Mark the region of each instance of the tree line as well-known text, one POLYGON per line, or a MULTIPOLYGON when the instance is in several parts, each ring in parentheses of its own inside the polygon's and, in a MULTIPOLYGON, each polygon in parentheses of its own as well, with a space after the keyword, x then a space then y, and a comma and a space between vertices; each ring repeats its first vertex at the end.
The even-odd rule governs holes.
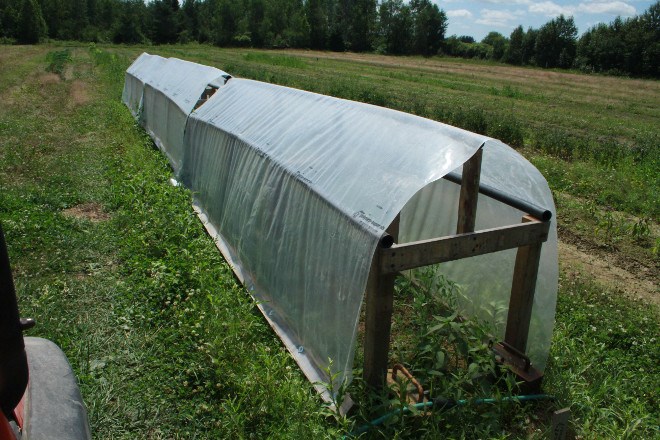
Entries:
POLYGON ((618 18, 609 24, 600 24, 586 31, 580 38, 572 17, 559 16, 537 29, 518 27, 507 37, 497 32, 490 32, 480 43, 468 36, 452 36, 445 38, 447 15, 429 0, 288 0, 182 0, 153 0, 147 4, 141 0, 0 0, 0 39, 17 41, 21 43, 35 43, 45 38, 96 42, 169 44, 195 42, 219 45, 270 48, 305 48, 340 51, 371 51, 390 54, 420 54, 426 56, 441 54, 470 58, 488 59, 518 65, 532 65, 547 68, 576 68, 587 71, 660 77, 660 0, 639 16, 626 19, 618 18))
POLYGON ((497 32, 490 32, 481 42, 477 42, 470 36, 452 36, 446 39, 443 46, 446 54, 460 57, 487 59, 518 65, 531 65, 546 68, 573 68, 588 72, 602 72, 612 74, 627 74, 637 76, 660 77, 660 0, 642 14, 624 20, 619 17, 609 24, 601 23, 589 29, 578 38, 578 31, 572 17, 567 18, 561 15, 536 29, 530 27, 525 31, 521 25, 513 30, 508 38, 497 32))

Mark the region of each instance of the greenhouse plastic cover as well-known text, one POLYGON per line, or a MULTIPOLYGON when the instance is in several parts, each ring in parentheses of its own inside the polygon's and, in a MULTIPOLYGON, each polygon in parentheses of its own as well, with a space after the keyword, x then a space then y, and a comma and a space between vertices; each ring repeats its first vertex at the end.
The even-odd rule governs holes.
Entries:
POLYGON ((179 172, 183 151, 183 138, 187 117, 194 108, 208 84, 223 85, 230 76, 219 69, 173 58, 164 58, 143 53, 127 70, 123 99, 131 110, 141 121, 143 126, 157 145, 167 156, 174 171, 179 172))
MULTIPOLYGON (((462 164, 483 146, 482 182, 510 195, 554 211, 552 196, 544 178, 527 160, 501 142, 427 119, 379 107, 255 81, 232 78, 186 119, 178 177, 194 193, 196 209, 228 261, 259 303, 259 307, 311 381, 329 383, 326 371, 330 359, 338 381, 350 380, 361 306, 374 251, 387 226, 401 213, 400 242, 455 234, 459 186, 441 178, 451 171, 460 173, 462 164)), ((502 320, 506 318, 516 249, 438 265, 438 271, 459 283, 464 293, 462 312, 494 322, 503 336, 502 320)), ((558 274, 555 227, 553 223, 548 241, 543 247, 530 332, 529 354, 537 367, 543 369, 549 348, 554 318, 558 274)), ((143 105, 162 107, 181 100, 182 94, 162 85, 170 71, 157 66, 146 75, 144 66, 163 65, 144 54, 135 61, 140 81, 160 93, 143 94, 143 105)), ((480 195, 477 216, 477 229, 519 223, 524 213, 480 195)), ((141 122, 152 128, 154 139, 171 139, 161 131, 166 129, 161 120, 141 122)), ((202 89, 186 89, 188 102, 196 102, 202 89)), ((130 108, 136 97, 126 92, 123 100, 130 108)), ((143 112, 143 118, 164 118, 164 114, 143 112)), ((167 142, 160 142, 166 154, 173 155, 167 142)), ((133 65, 127 72, 127 84, 132 73, 133 65)))

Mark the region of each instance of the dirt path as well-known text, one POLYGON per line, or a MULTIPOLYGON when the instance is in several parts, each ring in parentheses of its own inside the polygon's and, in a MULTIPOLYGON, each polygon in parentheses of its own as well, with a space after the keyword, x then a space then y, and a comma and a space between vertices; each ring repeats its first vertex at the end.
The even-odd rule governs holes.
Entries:
POLYGON ((564 242, 559 242, 559 256, 560 266, 564 267, 568 266, 578 269, 591 276, 600 284, 621 291, 631 298, 640 300, 660 307, 660 293, 657 284, 639 275, 618 266, 615 262, 615 258, 610 258, 606 255, 598 255, 587 250, 582 250, 576 245, 564 242))

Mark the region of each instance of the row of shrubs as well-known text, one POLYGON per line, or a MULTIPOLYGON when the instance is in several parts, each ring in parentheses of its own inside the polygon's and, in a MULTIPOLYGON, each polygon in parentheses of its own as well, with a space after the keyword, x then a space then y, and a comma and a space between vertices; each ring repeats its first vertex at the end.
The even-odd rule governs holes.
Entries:
POLYGON ((522 121, 511 112, 489 112, 477 106, 456 107, 441 103, 429 105, 423 97, 413 96, 408 100, 402 102, 383 93, 374 88, 341 87, 339 82, 330 90, 330 94, 340 97, 396 109, 432 119, 474 132, 498 139, 511 146, 517 148, 528 146, 565 160, 583 160, 594 161, 609 167, 625 160, 631 160, 636 164, 648 161, 658 162, 660 155, 660 136, 656 133, 647 133, 639 134, 630 145, 611 138, 592 137, 588 133, 570 132, 560 127, 525 127, 522 121))

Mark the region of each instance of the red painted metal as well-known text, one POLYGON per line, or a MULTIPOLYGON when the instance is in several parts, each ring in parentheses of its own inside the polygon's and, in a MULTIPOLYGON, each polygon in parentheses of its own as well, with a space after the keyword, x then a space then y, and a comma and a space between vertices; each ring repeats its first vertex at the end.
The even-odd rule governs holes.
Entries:
POLYGON ((0 411, 0 440, 16 440, 15 436, 9 422, 2 411, 0 411))
POLYGON ((21 400, 14 410, 14 417, 16 422, 19 427, 19 428, 23 429, 25 417, 25 406, 27 393, 27 389, 26 391, 21 399, 21 400))

